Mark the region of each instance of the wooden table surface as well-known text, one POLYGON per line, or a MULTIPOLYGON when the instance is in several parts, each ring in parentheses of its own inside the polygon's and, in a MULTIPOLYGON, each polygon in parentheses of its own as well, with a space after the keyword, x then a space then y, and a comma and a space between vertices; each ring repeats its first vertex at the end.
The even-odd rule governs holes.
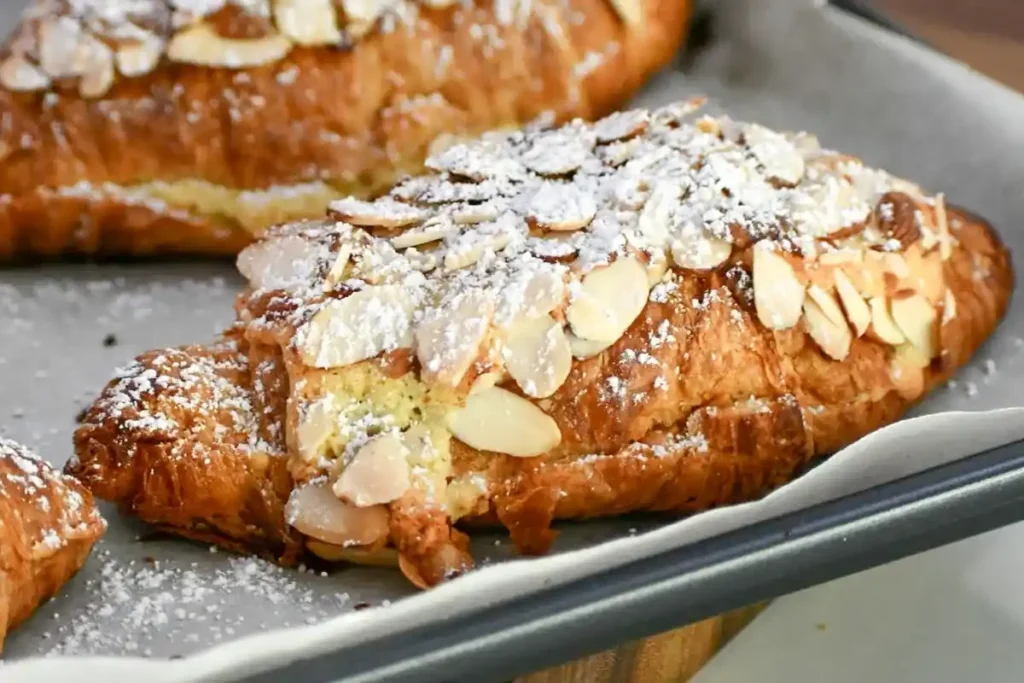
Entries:
MULTIPOLYGON (((928 44, 1004 84, 1024 92, 1024 0, 873 0, 872 5, 928 44)), ((616 649, 518 679, 515 683, 684 683, 734 635, 751 622, 765 605, 758 605, 643 640, 626 644, 616 649)))

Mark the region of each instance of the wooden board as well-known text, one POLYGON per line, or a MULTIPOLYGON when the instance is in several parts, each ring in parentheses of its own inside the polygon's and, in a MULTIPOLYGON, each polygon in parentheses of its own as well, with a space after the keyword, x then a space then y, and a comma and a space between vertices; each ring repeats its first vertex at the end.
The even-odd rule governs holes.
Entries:
POLYGON ((685 683, 720 649, 734 636, 754 619, 767 605, 761 604, 739 610, 639 641, 635 641, 607 651, 557 667, 516 679, 515 683, 685 683))

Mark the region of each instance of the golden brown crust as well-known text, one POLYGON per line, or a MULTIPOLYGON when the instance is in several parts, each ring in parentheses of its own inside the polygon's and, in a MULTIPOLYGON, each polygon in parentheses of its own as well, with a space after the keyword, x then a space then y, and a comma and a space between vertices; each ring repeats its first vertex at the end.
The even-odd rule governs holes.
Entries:
POLYGON ((7 632, 29 617, 40 604, 54 595, 84 564, 92 547, 107 526, 94 506, 92 495, 76 481, 54 469, 23 447, 7 439, 0 439, 0 652, 7 632))
MULTIPOLYGON (((340 195, 365 195, 387 188, 400 173, 418 169, 429 145, 441 134, 473 135, 494 128, 518 125, 550 112, 558 119, 600 117, 620 105, 675 54, 685 30, 691 3, 678 0, 646 0, 642 27, 625 24, 607 0, 579 0, 569 16, 554 4, 539 3, 524 28, 497 20, 495 3, 483 2, 469 9, 424 10, 414 27, 369 33, 348 49, 295 47, 281 60, 243 70, 221 69, 162 61, 152 74, 118 79, 99 100, 80 97, 74 84, 57 81, 48 92, 0 90, 0 260, 79 254, 232 254, 252 236, 235 216, 159 208, 159 201, 142 208, 123 194, 151 182, 203 181, 221 189, 264 190, 324 180, 340 195)), ((282 219, 270 210, 256 230, 282 219)))

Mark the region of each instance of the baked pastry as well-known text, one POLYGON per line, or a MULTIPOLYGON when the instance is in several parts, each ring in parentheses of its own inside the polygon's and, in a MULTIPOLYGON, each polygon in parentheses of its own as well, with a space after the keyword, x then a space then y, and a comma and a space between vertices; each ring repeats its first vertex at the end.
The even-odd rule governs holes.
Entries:
POLYGON ((386 191, 401 174, 419 170, 428 148, 455 136, 520 125, 541 116, 594 118, 617 109, 676 54, 683 39, 692 3, 688 0, 250 0, 34 0, 0 54, 0 260, 62 255, 234 254, 272 223, 321 216, 330 199, 386 191))
POLYGON ((96 494, 153 523, 294 561, 301 545, 326 559, 397 560, 417 585, 432 585, 471 566, 465 535, 452 524, 500 523, 524 553, 544 553, 553 541, 552 521, 647 511, 688 513, 754 498, 787 481, 807 460, 833 452, 899 417, 908 406, 965 363, 1002 318, 1014 283, 1009 256, 988 224, 909 183, 820 146, 810 134, 779 134, 761 126, 699 115, 697 100, 659 110, 620 112, 597 122, 490 135, 430 158, 431 173, 406 180, 372 203, 352 198, 333 202, 327 219, 280 226, 241 253, 237 264, 251 285, 237 300, 237 323, 216 343, 144 354, 105 388, 75 435, 78 458, 70 467, 96 494))
POLYGON ((8 439, 0 438, 0 652, 7 632, 29 617, 40 604, 51 597, 83 566, 94 544, 106 529, 106 524, 95 507, 92 495, 71 477, 62 474, 24 447, 8 439))

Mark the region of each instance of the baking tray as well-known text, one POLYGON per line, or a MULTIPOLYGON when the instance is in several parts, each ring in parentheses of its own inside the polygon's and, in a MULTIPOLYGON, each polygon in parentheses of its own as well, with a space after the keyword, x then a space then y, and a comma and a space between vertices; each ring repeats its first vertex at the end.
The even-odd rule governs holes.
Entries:
MULTIPOLYGON (((486 567, 438 589, 415 595, 396 572, 351 566, 327 574, 290 572, 174 539, 165 539, 103 507, 112 527, 79 577, 7 641, 3 681, 145 679, 148 683, 227 680, 482 681, 503 679, 989 529, 1024 517, 1021 452, 1024 432, 1024 398, 1017 389, 1024 374, 1024 311, 1017 296, 1007 320, 971 367, 912 411, 913 418, 871 435, 761 501, 708 512, 674 524, 662 518, 637 517, 562 525, 555 556, 516 562, 501 534, 474 534, 474 551, 486 567)), ((686 73, 668 72, 651 84, 637 102, 646 106, 702 92, 737 117, 817 132, 825 142, 912 178, 987 216, 1019 254, 1023 252, 1024 176, 1017 151, 1024 148, 1024 102, 1013 93, 892 32, 813 0, 767 3, 751 0, 716 0, 708 46, 685 63, 686 73)), ((0 423, 58 465, 68 457, 73 417, 120 364, 147 347, 204 340, 228 321, 239 277, 225 264, 151 264, 98 267, 83 265, 5 272, 0 285, 0 383, 19 390, 0 399, 0 423)))

